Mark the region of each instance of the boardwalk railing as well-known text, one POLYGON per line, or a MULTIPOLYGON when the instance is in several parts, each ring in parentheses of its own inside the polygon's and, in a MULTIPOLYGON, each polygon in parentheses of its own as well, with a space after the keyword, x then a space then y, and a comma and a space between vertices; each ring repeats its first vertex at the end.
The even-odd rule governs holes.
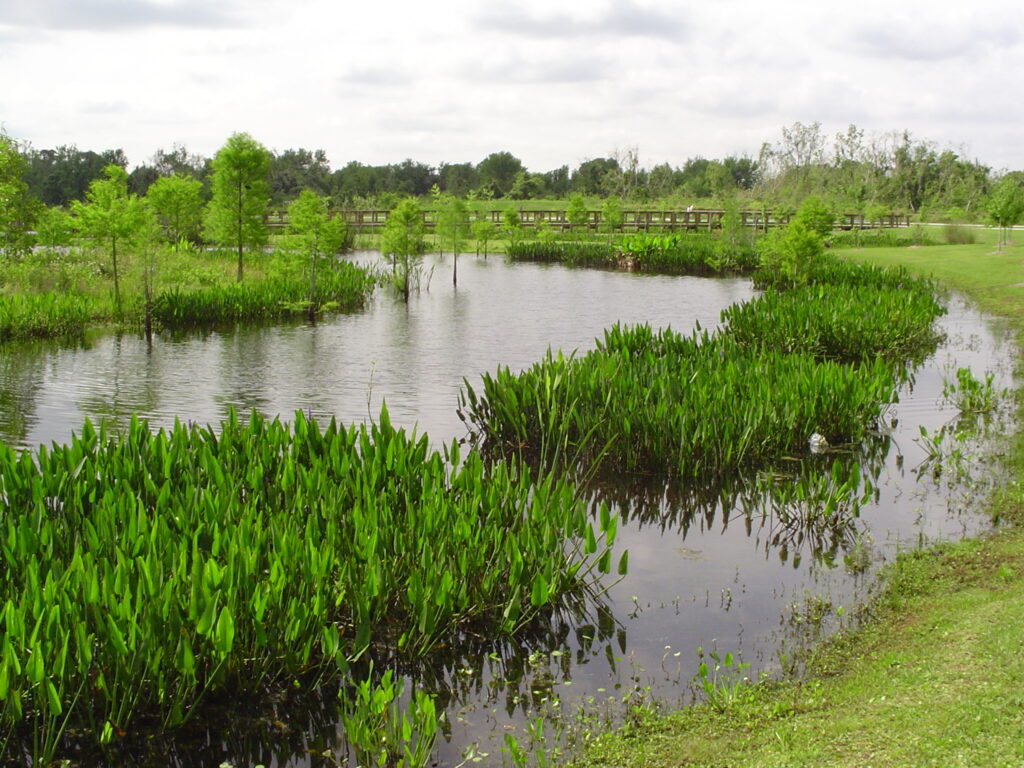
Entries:
MULTIPOLYGON (((623 210, 623 222, 615 231, 631 232, 650 231, 708 231, 721 228, 725 211, 721 209, 692 209, 661 211, 653 210, 623 210)), ((874 219, 867 219, 863 213, 848 213, 837 216, 834 228, 843 230, 906 227, 910 226, 909 216, 893 213, 874 219)), ((521 210, 516 211, 521 226, 527 228, 546 228, 558 231, 566 231, 572 228, 564 210, 521 210)), ((385 225, 389 211, 382 209, 343 209, 335 212, 353 229, 360 232, 377 230, 385 225)), ((763 231, 787 224, 790 219, 790 213, 778 213, 768 210, 749 210, 738 212, 743 226, 763 231)), ((589 210, 585 228, 593 230, 602 229, 603 213, 599 210, 589 210)), ((494 209, 473 214, 501 226, 504 220, 504 210, 494 209)), ((267 215, 267 225, 274 229, 288 226, 285 212, 276 212, 267 215)), ((424 228, 433 229, 437 223, 437 211, 423 210, 424 228)))

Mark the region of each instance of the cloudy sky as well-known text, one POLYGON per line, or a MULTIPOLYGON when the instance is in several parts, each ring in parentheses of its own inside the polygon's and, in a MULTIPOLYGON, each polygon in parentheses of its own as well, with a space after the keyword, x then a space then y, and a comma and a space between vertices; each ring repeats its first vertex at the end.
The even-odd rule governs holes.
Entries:
POLYGON ((156 149, 182 143, 192 152, 211 156, 232 132, 247 131, 271 149, 323 148, 335 168, 353 160, 374 164, 412 159, 428 163, 478 161, 493 151, 510 150, 536 172, 635 147, 644 166, 665 162, 680 166, 690 156, 756 155, 762 142, 779 140, 782 126, 819 121, 830 135, 853 123, 875 137, 897 129, 960 151, 995 168, 1024 169, 1024 14, 1012 0, 862 0, 850 4, 827 0, 543 0, 64 0, 0 0, 0 123, 7 134, 41 148, 73 143, 81 149, 124 148, 132 165, 148 161, 156 149))

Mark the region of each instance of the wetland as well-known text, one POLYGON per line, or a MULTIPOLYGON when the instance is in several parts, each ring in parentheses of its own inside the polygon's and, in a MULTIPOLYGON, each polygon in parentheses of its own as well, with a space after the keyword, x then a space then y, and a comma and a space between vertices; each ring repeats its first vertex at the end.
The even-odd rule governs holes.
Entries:
MULTIPOLYGON (((991 523, 973 511, 973 501, 993 476, 982 458, 985 430, 965 424, 948 388, 961 368, 1001 389, 1010 385, 1008 339, 995 324, 952 295, 935 327, 945 340, 897 386, 898 400, 883 405, 858 444, 811 454, 808 433, 779 461, 702 482, 670 482, 631 470, 594 478, 584 491, 566 491, 564 507, 584 508, 603 545, 582 545, 583 562, 597 561, 606 541, 614 557, 579 589, 557 589, 546 579, 531 616, 506 628, 466 620, 466 608, 454 607, 459 643, 433 643, 429 653, 397 653, 397 639, 385 648, 348 649, 362 675, 370 657, 405 677, 407 690, 429 693, 442 716, 433 754, 444 766, 481 756, 498 765, 511 749, 509 735, 526 745, 546 728, 550 738, 572 741, 576 710, 615 720, 639 700, 677 704, 694 700, 700 648, 742 658, 748 676, 783 673, 799 646, 832 629, 869 597, 877 569, 900 551, 981 532, 991 523), (833 513, 821 524, 815 512, 831 504, 833 513)), ((338 421, 341 442, 359 442, 372 426, 345 433, 347 425, 380 423, 384 405, 391 428, 426 438, 387 436, 395 454, 434 468, 473 441, 458 413, 461 394, 503 366, 513 373, 528 370, 551 349, 581 359, 596 349, 607 328, 645 324, 682 333, 718 328, 723 310, 759 295, 748 279, 659 276, 463 257, 457 289, 437 278, 406 303, 380 290, 363 310, 332 315, 324 320, 158 334, 151 344, 133 335, 98 335, 78 345, 7 345, 0 367, 0 439, 20 452, 82 436, 84 419, 112 434, 134 434, 133 417, 169 434, 227 422, 252 411, 292 423, 338 421)), ((217 697, 172 735, 149 738, 135 727, 114 735, 125 764, 202 765, 225 761, 239 766, 329 764, 345 760, 353 711, 323 674, 310 679, 301 660, 279 678, 295 677, 301 689, 256 690, 241 707, 217 697)), ((586 542, 588 523, 575 511, 562 530, 586 542)), ((437 486, 458 487, 456 473, 445 469, 437 476, 437 486)), ((495 487, 495 478, 482 474, 462 488, 495 487)), ((278 429, 275 439, 286 454, 291 439, 278 429)), ((208 628, 217 646, 218 607, 208 628)), ((73 758, 89 763, 87 749, 73 758)), ((566 555, 552 545, 552 559, 566 555)), ((508 498, 517 498, 512 477, 508 498)))

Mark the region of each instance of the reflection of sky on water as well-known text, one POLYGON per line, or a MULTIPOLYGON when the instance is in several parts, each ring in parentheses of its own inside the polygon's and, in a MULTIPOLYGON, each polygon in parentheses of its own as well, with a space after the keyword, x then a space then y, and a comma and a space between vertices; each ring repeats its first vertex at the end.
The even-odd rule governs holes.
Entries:
MULTIPOLYGON (((463 377, 473 380, 503 364, 519 370, 538 360, 549 346, 569 351, 589 349, 602 330, 616 322, 670 325, 680 331, 716 325, 722 307, 754 295, 747 281, 657 277, 462 258, 457 291, 450 284, 450 261, 436 267, 430 289, 404 306, 384 292, 363 312, 329 318, 322 323, 206 332, 156 340, 151 349, 135 337, 101 337, 85 348, 17 347, 0 361, 0 437, 17 447, 67 439, 86 417, 116 426, 137 412, 155 427, 171 426, 175 419, 217 423, 231 407, 289 417, 298 408, 348 423, 376 415, 385 400, 394 423, 427 432, 436 445, 466 433, 455 412, 463 377)), ((890 415, 891 433, 878 482, 877 501, 864 507, 841 534, 866 553, 867 575, 849 574, 840 548, 832 564, 814 559, 807 540, 784 550, 773 541, 772 522, 716 506, 713 493, 698 511, 695 500, 653 488, 643 516, 632 501, 624 513, 616 548, 630 550, 630 573, 602 597, 611 610, 599 632, 566 625, 540 644, 557 655, 536 657, 532 666, 506 648, 495 659, 467 658, 464 663, 477 669, 460 682, 449 668, 445 677, 462 698, 450 707, 451 740, 438 749, 443 764, 454 764, 470 741, 497 756, 504 733, 521 728, 525 709, 534 713, 543 697, 557 693, 565 710, 587 697, 621 696, 633 686, 651 686, 653 696, 675 702, 685 697, 699 646, 742 652, 754 672, 775 667, 778 644, 788 639, 785 617, 801 612, 807 600, 822 595, 847 610, 866 596, 871 573, 899 549, 979 530, 985 523, 978 515, 964 514, 943 487, 947 477, 918 482, 913 471, 927 455, 917 440, 920 424, 933 431, 955 415, 942 401, 943 378, 959 367, 998 372, 1004 387, 1010 376, 998 333, 956 299, 942 322, 950 340, 917 374, 890 415), (524 687, 502 687, 501 677, 527 676, 524 687)), ((266 762, 301 764, 298 757, 266 762)))
POLYGON ((202 422, 219 422, 230 407, 290 417, 297 409, 350 422, 377 415, 385 399, 394 423, 427 432, 437 444, 465 433, 455 411, 464 376, 472 380, 502 364, 521 369, 540 359, 549 345, 566 351, 590 349, 602 330, 616 322, 648 322, 687 331, 697 320, 706 326, 717 323, 720 308, 753 295, 748 281, 660 277, 527 265, 506 266, 502 259, 461 258, 458 290, 450 285, 450 258, 434 272, 430 287, 405 306, 384 292, 365 311, 332 317, 314 326, 305 324, 189 334, 178 339, 158 338, 151 350, 138 338, 103 336, 84 349, 26 349, 18 354, 17 371, 0 370, 0 392, 21 400, 27 415, 2 428, 0 438, 20 447, 67 439, 86 417, 117 422, 133 411, 149 419, 152 426, 169 426, 175 417, 202 422))

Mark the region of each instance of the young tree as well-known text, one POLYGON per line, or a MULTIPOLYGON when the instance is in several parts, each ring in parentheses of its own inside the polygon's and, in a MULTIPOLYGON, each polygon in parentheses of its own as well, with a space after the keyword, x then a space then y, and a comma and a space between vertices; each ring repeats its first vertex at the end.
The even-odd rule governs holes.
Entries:
POLYGON ((35 222, 36 232, 36 243, 41 246, 51 247, 68 246, 71 242, 74 222, 69 214, 63 208, 42 206, 41 210, 35 222))
POLYGON ((1009 242, 1009 229, 1016 224, 1024 213, 1024 188, 1013 176, 1005 176, 994 189, 988 201, 988 212, 993 222, 1000 227, 999 248, 1009 242))
POLYGON ((823 254, 823 244, 820 235, 798 219, 794 218, 787 226, 774 230, 758 242, 759 265, 773 280, 785 285, 796 286, 805 284, 809 280, 811 266, 823 254))
POLYGON ((77 221, 77 227, 88 239, 109 250, 111 258, 116 312, 121 313, 118 253, 119 247, 123 249, 139 238, 146 228, 147 220, 151 215, 142 200, 128 191, 128 175, 122 166, 111 164, 104 169, 105 178, 94 180, 86 192, 86 202, 72 201, 72 212, 77 221))
POLYGON ((491 219, 485 213, 481 213, 471 224, 471 231, 476 243, 476 248, 478 256, 482 252, 486 259, 488 252, 488 243, 497 237, 498 232, 497 228, 491 219))
POLYGON ((439 197, 438 202, 439 208, 437 226, 437 233, 440 243, 447 243, 451 248, 453 255, 453 285, 457 285, 457 266, 458 254, 462 249, 469 235, 469 219, 468 210, 465 202, 457 197, 445 194, 439 197))
POLYGON ((520 238, 522 234, 521 223, 520 217, 517 211, 513 209, 506 209, 502 214, 502 225, 500 229, 500 234, 511 243, 517 242, 520 238))
POLYGON ((193 177, 175 174, 158 178, 148 189, 146 199, 159 220, 167 240, 173 244, 176 251, 182 239, 191 239, 198 236, 201 225, 203 205, 201 197, 202 184, 193 177))
POLYGON ((264 218, 269 200, 269 189, 267 177, 271 155, 266 148, 246 133, 236 133, 230 137, 213 159, 212 198, 207 210, 207 231, 209 238, 221 246, 237 249, 237 281, 243 280, 243 255, 246 248, 252 249, 262 247, 267 241, 267 228, 264 218))
POLYGON ((589 219, 589 213, 585 199, 581 193, 575 193, 570 196, 567 204, 565 214, 568 222, 572 230, 578 233, 579 230, 587 226, 589 219))
POLYGON ((812 195, 803 200, 796 214, 796 219, 815 232, 823 239, 828 238, 831 234, 836 215, 817 195, 812 195))
POLYGON ((30 247, 29 233, 42 206, 32 197, 24 179, 25 161, 19 153, 14 141, 0 131, 0 255, 16 256, 27 252, 30 247))
POLYGON ((317 264, 321 257, 337 254, 344 245, 347 235, 345 223, 340 217, 330 218, 327 200, 307 188, 288 206, 289 229, 295 235, 303 250, 310 260, 310 284, 308 313, 311 320, 315 317, 315 297, 317 264))
POLYGON ((602 206, 600 227, 601 231, 607 234, 610 242, 614 232, 621 229, 624 221, 624 214, 622 209, 621 200, 615 196, 607 197, 602 206))
POLYGON ((424 226, 422 210, 414 198, 405 198, 389 213, 381 237, 381 250, 384 255, 392 257, 393 278, 407 303, 410 292, 410 282, 419 265, 417 259, 423 250, 423 236, 424 226))

